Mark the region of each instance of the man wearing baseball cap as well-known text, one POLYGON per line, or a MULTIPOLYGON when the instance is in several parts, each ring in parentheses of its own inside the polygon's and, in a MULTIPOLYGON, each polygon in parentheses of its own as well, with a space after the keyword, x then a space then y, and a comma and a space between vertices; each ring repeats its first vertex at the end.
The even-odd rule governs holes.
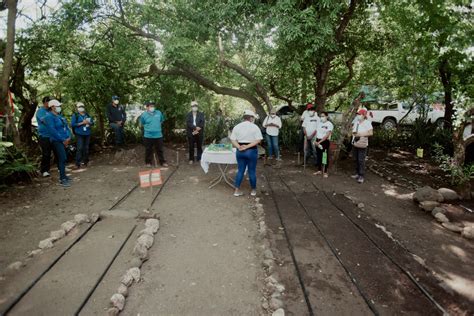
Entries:
POLYGON ((367 118, 368 113, 366 109, 359 109, 357 113, 356 121, 353 125, 353 136, 352 140, 353 150, 353 154, 355 162, 356 170, 356 174, 353 175, 352 178, 356 179, 358 183, 362 184, 364 182, 365 168, 365 160, 367 152, 368 144, 368 138, 373 135, 373 128, 371 122, 367 118))
POLYGON ((186 119, 186 126, 189 150, 189 164, 193 164, 194 160, 194 151, 195 145, 197 148, 197 161, 201 161, 202 151, 203 153, 202 146, 204 138, 205 117, 203 112, 198 111, 198 102, 192 100, 191 105, 191 111, 187 114, 186 119))
POLYGON ((60 184, 65 187, 69 187, 71 180, 66 174, 66 163, 67 157, 65 147, 70 143, 71 135, 66 119, 60 115, 62 110, 61 103, 57 100, 54 99, 47 102, 51 110, 46 116, 44 120, 50 139, 53 148, 56 154, 60 178, 60 184))
POLYGON ((140 117, 140 122, 144 129, 144 138, 143 140, 145 148, 145 162, 147 167, 151 167, 154 163, 153 158, 153 150, 155 149, 158 157, 159 163, 164 167, 168 166, 164 157, 164 146, 162 128, 162 124, 165 119, 163 113, 155 108, 155 103, 151 101, 145 102, 146 110, 140 117))
POLYGON ((230 138, 233 145, 237 148, 236 157, 238 165, 238 171, 235 180, 235 189, 234 196, 239 196, 244 195, 240 189, 241 183, 243 179, 246 168, 247 169, 251 188, 251 195, 254 196, 257 194, 256 187, 256 183, 257 179, 256 174, 256 169, 258 157, 258 150, 257 146, 261 141, 263 139, 262 134, 260 129, 254 122, 257 116, 252 110, 245 110, 243 116, 243 121, 235 126, 232 131, 230 138))
POLYGON ((52 98, 49 96, 44 96, 42 100, 43 106, 38 109, 36 113, 36 117, 38 128, 39 139, 39 143, 41 148, 42 156, 41 161, 40 172, 43 177, 50 177, 50 169, 51 153, 53 150, 49 135, 48 130, 45 124, 45 117, 49 114, 50 110, 48 103, 52 98))
POLYGON ((107 117, 109 121, 110 126, 113 130, 115 135, 115 145, 120 146, 124 144, 124 133, 123 129, 127 118, 125 108, 119 104, 119 97, 117 95, 112 96, 112 101, 107 107, 106 111, 107 117))
POLYGON ((89 146, 91 134, 91 128, 94 124, 92 117, 86 112, 84 103, 78 101, 76 105, 77 112, 72 115, 71 120, 71 125, 74 131, 76 137, 77 143, 76 162, 76 166, 78 169, 81 168, 81 163, 85 166, 87 166, 89 159, 88 155, 89 153, 89 146))

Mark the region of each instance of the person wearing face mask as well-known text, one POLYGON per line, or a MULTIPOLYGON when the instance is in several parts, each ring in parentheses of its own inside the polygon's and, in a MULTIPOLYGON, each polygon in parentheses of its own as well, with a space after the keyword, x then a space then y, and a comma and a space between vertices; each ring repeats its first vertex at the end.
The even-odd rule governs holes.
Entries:
POLYGON ((163 113, 155 108, 155 103, 151 101, 145 102, 146 110, 140 117, 140 122, 143 127, 144 131, 144 140, 143 138, 145 149, 145 162, 148 168, 153 165, 153 153, 154 149, 155 149, 160 165, 164 167, 168 166, 164 157, 164 146, 162 128, 162 124, 165 119, 163 113))
POLYGON ((79 170, 81 167, 81 163, 87 167, 89 160, 88 153, 89 155, 89 147, 91 131, 91 126, 93 126, 94 122, 91 116, 85 111, 85 105, 81 102, 76 103, 77 112, 72 115, 71 120, 71 125, 75 134, 77 142, 76 162, 76 166, 79 170))
POLYGON ((197 148, 197 161, 201 161, 202 152, 203 152, 202 148, 204 137, 205 117, 203 112, 198 111, 198 102, 192 100, 191 105, 191 111, 187 114, 186 118, 187 134, 189 150, 189 164, 194 164, 194 151, 195 145, 197 148))
POLYGON ((112 103, 107 106, 106 113, 110 126, 113 130, 115 135, 115 146, 122 146, 124 143, 124 133, 123 129, 127 118, 125 108, 119 104, 119 96, 112 96, 112 103))
POLYGON ((322 112, 320 115, 320 121, 318 125, 316 135, 316 139, 314 145, 316 149, 317 155, 317 159, 316 168, 319 170, 314 173, 316 175, 323 173, 323 177, 328 178, 328 158, 330 142, 330 138, 334 129, 334 125, 328 120, 329 116, 327 112, 322 112), (323 168, 323 154, 326 153, 326 161, 323 168))
POLYGON ((271 108, 270 115, 265 118, 262 125, 265 129, 268 154, 269 159, 272 159, 272 155, 274 155, 277 161, 281 159, 279 149, 279 138, 278 140, 279 131, 282 126, 282 122, 280 118, 276 114, 276 108, 271 108))
POLYGON ((62 109, 59 101, 54 99, 47 102, 51 110, 44 120, 49 134, 51 143, 57 157, 57 160, 60 177, 60 184, 65 187, 70 187, 71 179, 66 174, 66 164, 67 156, 65 147, 70 143, 71 135, 66 119, 60 115, 62 109))
POLYGON ((356 121, 353 126, 352 132, 353 138, 352 136, 353 154, 354 158, 356 167, 356 173, 351 177, 357 180, 357 182, 362 184, 364 182, 365 168, 365 160, 367 152, 368 144, 368 138, 373 135, 373 128, 371 122, 367 118, 367 110, 361 108, 357 113, 356 121))
POLYGON ((36 118, 38 126, 39 144, 40 144, 42 156, 41 161, 40 172, 43 177, 50 177, 50 172, 51 152, 55 153, 54 151, 49 137, 48 130, 45 124, 45 117, 49 114, 50 110, 48 103, 52 98, 46 95, 42 100, 43 106, 38 109, 36 113, 36 118))
POLYGON ((236 157, 238 165, 238 171, 235 180, 235 187, 234 196, 242 196, 243 194, 240 188, 244 175, 246 169, 247 169, 251 188, 251 196, 256 196, 257 193, 256 188, 256 183, 257 179, 256 174, 256 169, 258 157, 258 151, 257 146, 263 138, 260 128, 254 123, 257 116, 252 110, 244 110, 243 121, 235 126, 232 131, 230 138, 233 146, 237 148, 236 157))
POLYGON ((315 110, 314 106, 308 108, 308 114, 305 118, 302 125, 304 135, 306 140, 305 147, 305 159, 313 155, 314 160, 314 164, 317 165, 317 161, 318 159, 316 149, 314 145, 316 138, 316 134, 317 130, 320 120, 315 110))

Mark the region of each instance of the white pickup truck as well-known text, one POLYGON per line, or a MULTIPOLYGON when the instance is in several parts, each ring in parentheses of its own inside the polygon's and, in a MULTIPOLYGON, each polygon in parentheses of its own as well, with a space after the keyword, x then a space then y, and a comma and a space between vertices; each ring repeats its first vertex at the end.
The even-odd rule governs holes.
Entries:
POLYGON ((390 103, 375 103, 369 104, 370 109, 368 110, 371 115, 371 119, 372 123, 379 124, 385 129, 394 129, 399 124, 401 119, 407 115, 405 119, 403 119, 402 124, 409 125, 414 123, 417 118, 424 118, 428 122, 435 123, 441 126, 444 121, 444 109, 439 109, 441 108, 425 105, 415 105, 412 111, 407 116, 410 109, 410 104, 403 102, 392 102, 390 103))

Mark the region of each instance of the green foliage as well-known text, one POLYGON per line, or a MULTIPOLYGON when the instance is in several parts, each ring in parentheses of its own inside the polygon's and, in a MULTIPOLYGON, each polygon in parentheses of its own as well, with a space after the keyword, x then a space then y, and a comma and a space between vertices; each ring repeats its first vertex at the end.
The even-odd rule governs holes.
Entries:
POLYGON ((30 162, 26 156, 13 145, 13 143, 9 142, 0 141, 0 184, 8 183, 14 180, 16 181, 20 179, 28 179, 35 173, 36 167, 30 162))
POLYGON ((447 173, 449 175, 451 184, 454 185, 462 185, 470 181, 470 180, 474 175, 474 164, 463 166, 459 165, 454 158, 444 153, 444 149, 441 145, 436 143, 434 146, 434 157, 435 161, 439 164, 440 169, 447 173))
POLYGON ((279 133, 279 139, 281 146, 287 149, 295 151, 298 150, 300 136, 301 124, 298 117, 293 117, 288 119, 287 119, 282 122, 282 127, 279 133))

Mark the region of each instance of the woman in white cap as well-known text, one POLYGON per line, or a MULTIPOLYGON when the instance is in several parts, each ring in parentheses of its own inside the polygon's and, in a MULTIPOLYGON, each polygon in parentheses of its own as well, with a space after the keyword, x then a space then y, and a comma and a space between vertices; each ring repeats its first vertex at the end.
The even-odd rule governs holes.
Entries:
POLYGON ((85 105, 81 102, 76 103, 77 113, 74 113, 71 118, 71 124, 76 138, 77 144, 76 162, 76 166, 78 169, 81 168, 81 163, 85 166, 87 166, 89 159, 88 155, 89 153, 89 146, 91 134, 91 126, 95 125, 92 118, 85 110, 85 105))
POLYGON ((204 137, 205 117, 203 112, 198 111, 198 103, 195 101, 191 101, 191 111, 187 114, 186 119, 187 132, 189 151, 189 164, 193 164, 194 160, 194 149, 196 143, 197 151, 197 159, 198 163, 201 159, 202 153, 203 152, 202 147, 204 137))
POLYGON ((353 152, 356 168, 356 174, 353 175, 352 178, 356 179, 358 183, 362 184, 364 182, 365 168, 365 160, 367 152, 368 146, 368 138, 373 135, 373 128, 371 122, 367 118, 368 113, 366 109, 360 109, 357 113, 356 121, 354 125, 352 130, 353 138, 352 137, 353 152))
POLYGON ((235 181, 235 189, 234 196, 239 196, 244 195, 240 189, 241 183, 243 179, 245 171, 247 168, 249 177, 251 189, 251 195, 256 196, 256 183, 257 179, 256 174, 256 169, 258 157, 258 151, 257 146, 263 138, 260 128, 254 124, 254 122, 257 116, 253 111, 245 110, 243 117, 244 121, 235 126, 232 131, 230 138, 233 144, 237 149, 236 155, 238 166, 238 172, 235 181))

